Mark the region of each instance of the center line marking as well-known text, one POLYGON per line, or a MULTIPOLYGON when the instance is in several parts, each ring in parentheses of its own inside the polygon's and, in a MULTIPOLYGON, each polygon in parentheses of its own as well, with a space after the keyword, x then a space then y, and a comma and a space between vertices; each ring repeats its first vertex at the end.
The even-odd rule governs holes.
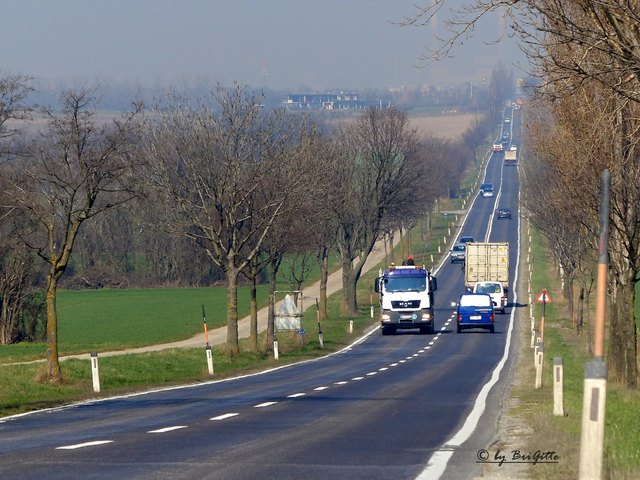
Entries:
POLYGON ((296 398, 301 397, 307 394, 303 393, 294 393, 296 394, 292 394, 288 396, 286 397, 288 398, 296 398))
POLYGON ((314 388, 314 391, 321 391, 326 389, 330 387, 325 386, 321 386, 319 387, 314 388))
POLYGON ((105 440, 101 441, 94 441, 77 444, 65 446, 57 447, 55 448, 58 449, 69 450, 81 448, 92 446, 95 446, 104 444, 113 443, 113 440, 105 440))
POLYGON ((146 433, 163 433, 185 428, 189 428, 186 426, 172 426, 170 427, 166 427, 154 430, 149 431, 146 433))
POLYGON ((236 412, 232 413, 228 413, 214 417, 210 418, 210 420, 214 421, 218 421, 233 417, 239 415, 239 413, 234 413, 236 412))
POLYGON ((271 401, 269 402, 265 402, 254 406, 254 408, 262 408, 266 407, 271 406, 278 403, 279 402, 271 401))

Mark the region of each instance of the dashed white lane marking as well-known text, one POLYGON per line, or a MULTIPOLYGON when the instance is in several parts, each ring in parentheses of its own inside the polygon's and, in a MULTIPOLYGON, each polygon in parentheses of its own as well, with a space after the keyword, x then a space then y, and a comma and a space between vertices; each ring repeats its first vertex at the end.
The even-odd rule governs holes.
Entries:
MULTIPOLYGON (((441 332, 446 330, 446 326, 444 326, 440 329, 441 331, 441 332)), ((450 322, 445 323, 447 324, 450 322)))
POLYGON ((292 394, 287 396, 287 398, 296 398, 301 397, 307 394, 301 392, 299 393, 292 394))
POLYGON ((149 431, 146 433, 164 433, 180 429, 189 428, 186 426, 172 426, 170 427, 166 427, 154 430, 149 431))
POLYGON ((428 346, 432 346, 434 343, 433 339, 432 341, 428 343, 428 346))
POLYGON ((399 363, 406 363, 406 360, 400 360, 399 363))
POLYGON ((420 354, 416 353, 411 356, 413 357, 418 357, 419 355, 420 354))
POLYGON ((210 420, 215 421, 225 420, 225 419, 237 416, 240 414, 236 412, 232 412, 234 413, 228 413, 224 414, 214 417, 210 418, 210 420))
POLYGON ((57 449, 66 450, 70 450, 87 447, 100 445, 104 444, 113 443, 113 440, 103 440, 101 441, 94 441, 77 444, 58 447, 55 448, 57 449))
POLYGON ((355 377, 351 379, 354 381, 356 381, 364 379, 364 377, 355 377))
POLYGON ((321 387, 317 387, 312 390, 316 391, 320 391, 330 388, 326 386, 319 386, 321 387))
POLYGON ((373 371, 375 372, 370 372, 366 374, 368 376, 372 376, 377 374, 379 372, 377 372, 373 371))
POLYGON ((399 363, 396 362, 392 363, 389 365, 391 367, 395 367, 399 365, 397 364, 399 363))
POLYGON ((271 401, 270 402, 266 402, 259 404, 255 405, 254 408, 262 408, 266 407, 271 406, 278 403, 279 402, 271 401))
POLYGON ((377 371, 386 371, 388 368, 389 367, 382 367, 377 371))
POLYGON ((339 381, 334 383, 336 385, 344 385, 349 383, 346 381, 339 381))
POLYGON ((433 341, 437 340, 441 334, 439 334, 437 335, 433 338, 433 341))

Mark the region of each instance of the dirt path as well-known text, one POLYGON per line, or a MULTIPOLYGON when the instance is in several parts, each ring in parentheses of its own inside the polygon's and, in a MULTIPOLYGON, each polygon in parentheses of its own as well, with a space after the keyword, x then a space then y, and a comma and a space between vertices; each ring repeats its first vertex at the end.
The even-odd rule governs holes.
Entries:
MULTIPOLYGON (((204 331, 188 339, 169 343, 153 345, 137 348, 115 351, 99 352, 99 356, 104 357, 127 354, 144 353, 176 348, 190 348, 205 347, 204 331)), ((364 265, 363 273, 367 272, 383 261, 385 256, 383 242, 379 241, 375 246, 364 265)), ((319 281, 303 289, 303 304, 305 311, 315 304, 315 300, 319 295, 319 281)), ((327 289, 327 295, 333 294, 342 289, 342 274, 340 269, 328 276, 327 289)), ((209 345, 220 345, 226 343, 227 326, 208 331, 209 345)), ((250 317, 248 316, 238 321, 238 330, 239 338, 248 338, 250 333, 250 317)), ((258 332, 266 331, 268 316, 268 308, 266 307, 258 311, 258 332)), ((62 356, 59 360, 74 359, 90 359, 90 353, 85 354, 62 356)), ((394 235, 394 247, 399 243, 399 235, 394 235)))

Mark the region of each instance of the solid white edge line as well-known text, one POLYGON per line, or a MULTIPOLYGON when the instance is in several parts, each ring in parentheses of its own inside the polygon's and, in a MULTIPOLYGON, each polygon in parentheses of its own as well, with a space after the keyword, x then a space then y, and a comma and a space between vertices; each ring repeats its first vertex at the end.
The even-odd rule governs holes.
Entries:
POLYGON ((104 440, 102 441, 94 441, 77 444, 64 446, 56 447, 57 450, 70 450, 105 444, 112 443, 115 441, 111 440, 104 440))
MULTIPOLYGON (((507 362, 514 326, 515 310, 512 306, 504 352, 501 359, 493 370, 491 378, 482 388, 475 401, 474 406, 461 428, 431 456, 424 470, 417 476, 415 480, 438 480, 446 469, 448 462, 453 455, 455 449, 468 440, 475 430, 482 414, 486 408, 486 403, 490 389, 498 382, 501 372, 507 362)), ((520 258, 521 234, 520 235, 521 221, 519 214, 518 219, 517 252, 514 279, 512 286, 513 296, 513 304, 517 304, 517 291, 515 287, 518 281, 518 273, 520 258)))

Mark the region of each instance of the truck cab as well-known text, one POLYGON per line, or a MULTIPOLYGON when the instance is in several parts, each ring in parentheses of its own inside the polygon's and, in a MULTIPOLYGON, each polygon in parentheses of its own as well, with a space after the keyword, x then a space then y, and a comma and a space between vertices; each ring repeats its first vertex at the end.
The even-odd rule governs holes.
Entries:
POLYGON ((410 265, 396 266, 392 265, 375 279, 374 288, 379 295, 380 305, 380 323, 382 335, 393 334, 399 329, 419 329, 421 334, 433 333, 435 327, 434 318, 434 292, 437 288, 437 281, 423 265, 410 265))

